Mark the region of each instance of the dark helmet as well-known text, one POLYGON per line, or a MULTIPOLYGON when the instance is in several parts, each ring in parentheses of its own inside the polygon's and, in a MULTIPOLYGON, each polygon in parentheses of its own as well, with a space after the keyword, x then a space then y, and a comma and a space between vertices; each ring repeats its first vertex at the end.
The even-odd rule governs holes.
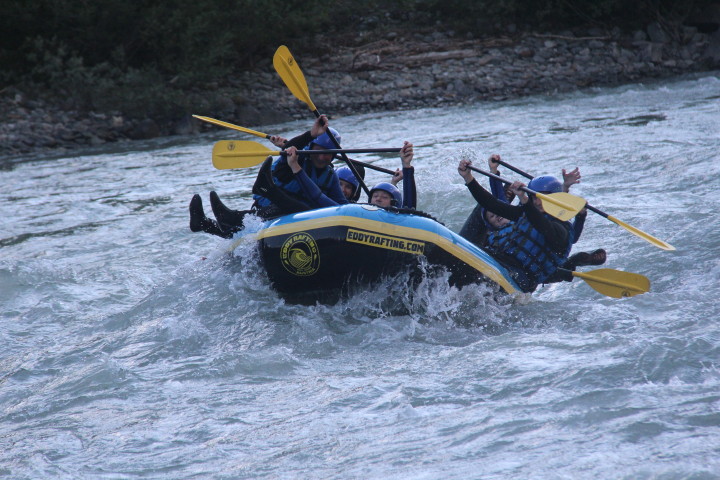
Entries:
MULTIPOLYGON (((326 132, 311 141, 307 148, 310 149, 316 144, 324 149, 335 149, 337 148, 329 136, 327 132, 326 132)), ((329 131, 330 131, 337 141, 337 145, 341 145, 341 137, 338 131, 331 127, 329 127, 329 131)))
POLYGON ((388 182, 381 182, 372 188, 369 193, 371 199, 373 194, 376 190, 380 190, 384 191, 388 193, 392 196, 393 200, 392 204, 396 207, 402 207, 402 195, 400 191, 392 184, 388 182))
POLYGON ((556 178, 552 176, 547 175, 545 176, 536 177, 531 180, 527 186, 530 189, 536 192, 543 193, 555 193, 562 192, 562 183, 556 178))

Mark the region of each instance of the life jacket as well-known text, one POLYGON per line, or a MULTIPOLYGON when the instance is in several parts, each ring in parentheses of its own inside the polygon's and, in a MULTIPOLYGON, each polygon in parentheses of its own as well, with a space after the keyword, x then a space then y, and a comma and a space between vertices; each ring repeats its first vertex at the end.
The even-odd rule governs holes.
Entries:
POLYGON ((490 249, 516 261, 527 274, 538 283, 543 283, 567 260, 574 238, 574 233, 569 222, 562 222, 568 224, 568 238, 567 243, 562 251, 554 251, 547 245, 545 236, 535 229, 527 217, 524 215, 519 219, 498 230, 489 234, 488 243, 490 249))
MULTIPOLYGON (((272 176, 274 184, 281 188, 286 193, 301 201, 305 201, 300 184, 296 179, 291 169, 286 160, 282 156, 273 162, 271 169, 272 176)), ((333 165, 331 164, 320 170, 314 167, 310 159, 306 159, 302 162, 301 167, 309 177, 321 190, 326 195, 330 192, 332 184, 335 178, 333 165)), ((272 204, 271 200, 256 194, 252 195, 258 207, 266 207, 272 204)))

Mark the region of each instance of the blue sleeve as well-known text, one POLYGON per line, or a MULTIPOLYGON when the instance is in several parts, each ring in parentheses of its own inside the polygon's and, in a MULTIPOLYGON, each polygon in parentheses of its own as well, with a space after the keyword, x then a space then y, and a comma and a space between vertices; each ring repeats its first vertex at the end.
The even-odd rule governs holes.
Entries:
POLYGON ((304 197, 311 202, 313 208, 319 208, 331 206, 336 206, 338 203, 325 196, 319 187, 310 179, 303 169, 299 172, 294 174, 301 188, 304 197))
POLYGON ((298 182, 306 199, 309 200, 314 208, 320 208, 332 206, 348 203, 344 196, 340 187, 337 178, 331 184, 331 189, 326 196, 314 181, 313 182, 304 170, 295 174, 295 178, 298 182))
POLYGON ((403 168, 403 208, 411 208, 415 209, 417 204, 416 191, 416 186, 414 178, 414 166, 409 168, 403 168))
POLYGON ((508 203, 507 197, 505 191, 503 182, 497 179, 491 177, 489 180, 492 194, 495 198, 503 202, 508 203))
POLYGON ((579 239, 584 227, 585 219, 586 221, 587 214, 583 215, 584 214, 579 214, 575 216, 573 224, 574 234, 574 239, 573 243, 576 243, 579 239))

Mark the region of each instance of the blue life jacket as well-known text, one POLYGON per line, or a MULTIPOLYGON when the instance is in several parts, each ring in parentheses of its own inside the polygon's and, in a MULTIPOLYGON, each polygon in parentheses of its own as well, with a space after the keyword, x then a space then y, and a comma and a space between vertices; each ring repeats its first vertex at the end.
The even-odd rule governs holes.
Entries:
POLYGON ((523 270, 538 283, 542 283, 546 280, 566 261, 571 249, 574 238, 574 232, 572 228, 568 228, 569 233, 567 244, 562 252, 553 251, 546 243, 545 236, 535 229, 527 217, 524 215, 519 219, 498 230, 491 233, 488 238, 488 243, 491 249, 515 260, 521 265, 523 270))
MULTIPOLYGON (((305 201, 300 184, 295 178, 285 158, 280 157, 273 162, 271 169, 273 181, 278 187, 282 188, 285 192, 301 201, 305 201), (280 178, 285 179, 289 179, 289 181, 283 182, 280 178), (281 175, 276 174, 282 171, 281 175)), ((302 168, 308 176, 321 190, 326 195, 330 192, 330 188, 335 178, 334 169, 332 164, 320 170, 316 169, 310 159, 306 159, 301 165, 302 168)), ((265 207, 273 204, 270 200, 254 193, 253 197, 258 207, 265 207)))

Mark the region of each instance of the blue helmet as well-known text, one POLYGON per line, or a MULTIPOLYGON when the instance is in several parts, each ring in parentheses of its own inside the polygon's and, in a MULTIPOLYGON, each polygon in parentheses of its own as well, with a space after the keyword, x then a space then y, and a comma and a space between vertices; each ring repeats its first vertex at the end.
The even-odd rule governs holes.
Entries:
POLYGON ((388 193, 392 196, 393 200, 392 204, 396 207, 402 207, 402 195, 400 191, 392 184, 387 182, 383 182, 376 185, 370 190, 369 194, 371 200, 373 194, 376 190, 380 190, 384 191, 388 193))
MULTIPOLYGON (((311 141, 307 148, 311 149, 314 144, 316 144, 324 149, 336 149, 337 147, 329 136, 327 132, 326 132, 311 141)), ((341 137, 338 131, 331 127, 329 127, 329 130, 333 135, 337 141, 337 145, 341 145, 341 137)))
POLYGON ((337 175, 338 175, 339 179, 347 182, 353 185, 354 189, 357 189, 359 185, 359 182, 352 172, 349 167, 343 166, 336 171, 337 175))
POLYGON ((531 180, 527 186, 530 189, 536 192, 543 193, 555 193, 562 192, 562 183, 556 178, 552 176, 547 175, 545 176, 536 177, 531 180))

